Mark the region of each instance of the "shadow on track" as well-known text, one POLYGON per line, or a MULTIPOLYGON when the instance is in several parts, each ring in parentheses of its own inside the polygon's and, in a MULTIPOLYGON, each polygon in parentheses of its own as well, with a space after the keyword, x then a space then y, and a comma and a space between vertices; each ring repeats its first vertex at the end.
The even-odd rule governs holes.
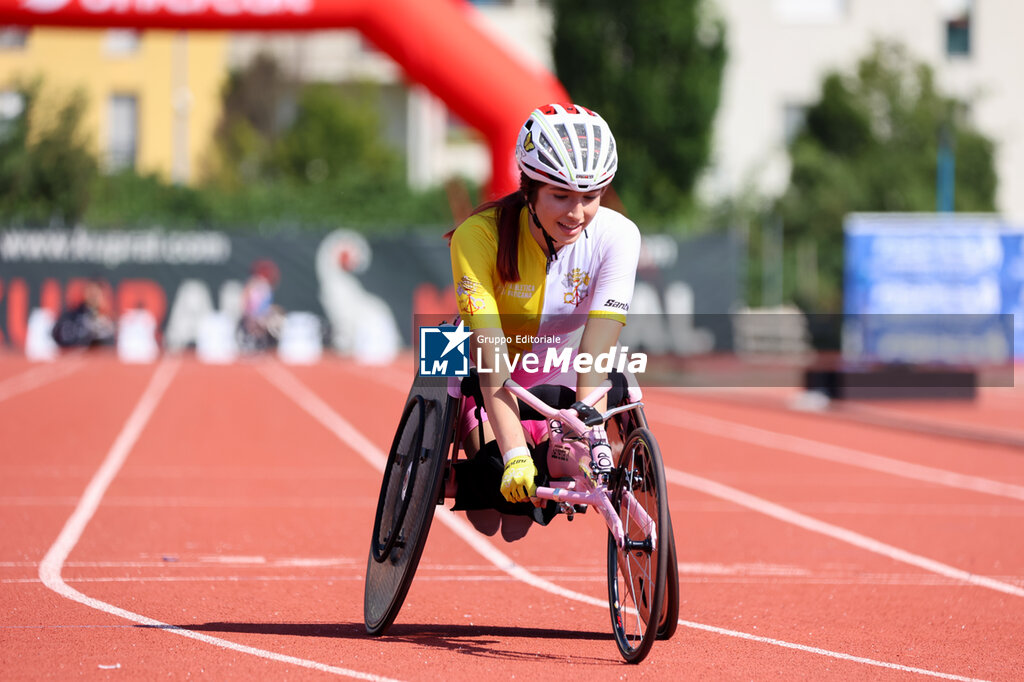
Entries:
MULTIPOLYGON (((597 664, 618 663, 616 656, 603 657, 583 656, 569 648, 565 654, 554 655, 502 650, 501 639, 522 638, 545 640, 585 641, 614 641, 611 632, 597 632, 543 628, 462 624, 443 625, 437 624, 397 624, 390 627, 386 635, 375 638, 368 636, 363 623, 267 623, 211 622, 176 626, 165 626, 200 632, 238 633, 262 635, 335 638, 398 642, 499 659, 531 659, 545 658, 554 661, 571 661, 576 664, 592 663, 597 664)), ((141 628, 167 629, 161 626, 137 625, 141 628)))

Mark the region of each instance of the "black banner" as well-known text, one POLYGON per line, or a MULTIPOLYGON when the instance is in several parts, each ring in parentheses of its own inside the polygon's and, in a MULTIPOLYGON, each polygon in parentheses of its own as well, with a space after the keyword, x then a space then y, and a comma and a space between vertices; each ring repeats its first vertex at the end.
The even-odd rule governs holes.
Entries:
MULTIPOLYGON (((192 346, 201 318, 216 310, 236 319, 241 315, 243 287, 254 260, 271 259, 281 271, 274 301, 287 311, 309 311, 324 320, 334 349, 343 353, 358 352, 360 344, 391 339, 406 347, 412 343, 414 314, 449 320, 456 310, 448 247, 441 234, 418 232, 370 236, 342 229, 327 233, 236 234, 216 231, 170 232, 161 230, 95 231, 80 228, 72 230, 0 230, 0 344, 15 348, 24 346, 29 313, 39 306, 55 313, 78 301, 86 279, 102 280, 113 316, 141 306, 154 315, 166 349, 175 350, 192 346)), ((732 348, 732 330, 724 314, 739 307, 743 245, 724 233, 683 240, 664 235, 647 235, 644 240, 636 290, 631 308, 641 322, 629 326, 625 340, 658 351, 687 354, 727 351, 732 348), (700 314, 707 323, 694 324, 700 314)))

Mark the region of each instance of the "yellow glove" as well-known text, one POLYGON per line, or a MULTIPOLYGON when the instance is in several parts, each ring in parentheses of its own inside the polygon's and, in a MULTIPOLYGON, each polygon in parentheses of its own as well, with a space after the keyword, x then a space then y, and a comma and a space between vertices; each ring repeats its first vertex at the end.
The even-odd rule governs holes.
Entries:
POLYGON ((500 492, 508 502, 525 502, 536 493, 536 486, 534 479, 538 472, 532 459, 528 454, 513 456, 505 465, 500 488, 500 492))

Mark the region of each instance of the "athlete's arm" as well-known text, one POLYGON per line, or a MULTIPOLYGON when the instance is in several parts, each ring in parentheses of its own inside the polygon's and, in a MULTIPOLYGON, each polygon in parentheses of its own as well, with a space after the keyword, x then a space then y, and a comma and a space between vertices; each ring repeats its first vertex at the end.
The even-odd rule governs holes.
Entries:
MULTIPOLYGON (((591 317, 586 323, 579 348, 580 353, 586 353, 595 359, 598 355, 610 352, 617 344, 623 325, 620 321, 606 317, 591 317)), ((577 399, 581 400, 606 380, 607 374, 595 372, 591 367, 590 371, 577 373, 577 386, 576 391, 577 399)), ((605 411, 607 402, 606 398, 602 398, 594 407, 600 411, 605 411)))
MULTIPOLYGON (((617 345, 632 299, 640 253, 641 241, 640 233, 634 223, 614 212, 607 212, 604 219, 611 221, 612 227, 601 234, 599 249, 600 263, 588 317, 579 348, 579 353, 588 353, 592 357, 609 352, 617 345)), ((577 373, 577 397, 581 400, 608 377, 592 371, 577 373)), ((595 406, 600 410, 605 410, 607 400, 603 399, 595 406)))
POLYGON ((501 328, 486 327, 475 330, 471 345, 478 359, 477 366, 481 392, 489 423, 503 458, 504 468, 499 491, 510 502, 525 502, 535 494, 537 470, 527 445, 517 402, 513 396, 502 388, 505 380, 509 378, 508 367, 501 361, 508 356, 501 328))
POLYGON ((501 493, 510 502, 526 501, 535 491, 534 479, 537 471, 529 452, 519 417, 518 402, 502 388, 509 371, 503 361, 508 353, 495 298, 497 246, 496 234, 487 223, 473 225, 482 218, 471 218, 454 232, 451 243, 452 266, 460 312, 474 332, 471 342, 471 351, 476 359, 484 408, 488 416, 488 424, 502 453, 504 468, 501 484, 501 493))
POLYGON ((513 448, 526 446, 525 436, 520 420, 518 403, 510 393, 503 389, 503 382, 509 378, 508 368, 501 360, 507 357, 506 344, 502 341, 503 333, 500 328, 482 328, 476 330, 471 340, 474 361, 479 357, 478 372, 480 386, 488 419, 502 453, 507 453, 513 448))

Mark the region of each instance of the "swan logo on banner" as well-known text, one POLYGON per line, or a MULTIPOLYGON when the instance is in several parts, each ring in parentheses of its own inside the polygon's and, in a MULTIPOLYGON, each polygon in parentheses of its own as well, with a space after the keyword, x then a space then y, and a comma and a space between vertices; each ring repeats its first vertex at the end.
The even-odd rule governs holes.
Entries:
MULTIPOLYGON (((247 14, 260 16, 289 13, 301 15, 310 13, 314 0, 78 0, 78 4, 85 12, 98 14, 110 12, 124 14, 132 12, 142 14, 151 14, 163 11, 177 15, 196 15, 210 11, 225 16, 233 16, 247 14)), ((41 14, 51 14, 59 11, 71 4, 73 0, 22 0, 21 5, 22 9, 41 14)))

